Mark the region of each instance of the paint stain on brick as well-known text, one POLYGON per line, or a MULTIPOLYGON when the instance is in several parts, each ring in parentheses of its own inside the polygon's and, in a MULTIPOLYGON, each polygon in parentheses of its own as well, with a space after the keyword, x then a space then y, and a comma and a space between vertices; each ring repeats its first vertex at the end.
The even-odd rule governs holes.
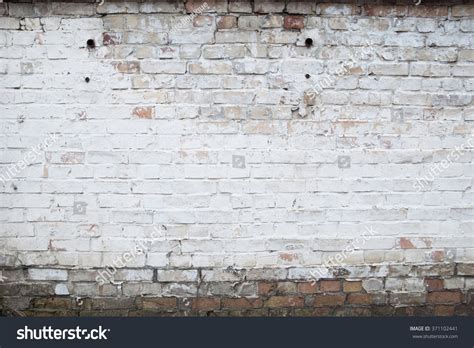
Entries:
POLYGON ((135 107, 133 110, 132 115, 135 117, 143 119, 152 119, 154 115, 154 107, 153 107, 147 106, 149 107, 135 107))
POLYGON ((281 253, 280 255, 279 253, 279 258, 284 261, 290 262, 296 260, 298 258, 296 254, 285 253, 281 253))
POLYGON ((103 45, 107 46, 112 45, 116 45, 121 43, 122 41, 122 35, 119 33, 103 33, 103 45))
POLYGON ((416 248, 413 244, 409 239, 401 237, 399 241, 400 245, 400 248, 405 249, 412 249, 416 248))
POLYGON ((295 29, 299 30, 304 28, 304 17, 302 16, 293 16, 289 15, 291 16, 285 16, 284 21, 283 27, 288 30, 295 30, 295 29))
POLYGON ((138 62, 118 62, 120 63, 115 63, 115 67, 117 71, 123 73, 127 73, 132 74, 141 72, 140 71, 140 63, 138 62))

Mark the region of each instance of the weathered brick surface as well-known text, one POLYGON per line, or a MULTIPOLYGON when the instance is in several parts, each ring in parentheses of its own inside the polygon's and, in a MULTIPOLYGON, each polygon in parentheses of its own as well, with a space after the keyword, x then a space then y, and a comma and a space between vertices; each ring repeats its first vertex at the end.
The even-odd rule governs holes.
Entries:
POLYGON ((452 315, 472 315, 472 292, 474 288, 473 177, 474 6, 463 0, 416 4, 399 0, 396 5, 359 1, 271 1, 267 0, 107 1, 101 4, 92 2, 9 1, 0 4, 0 130, 2 137, 0 163, 0 307, 4 315, 452 315))

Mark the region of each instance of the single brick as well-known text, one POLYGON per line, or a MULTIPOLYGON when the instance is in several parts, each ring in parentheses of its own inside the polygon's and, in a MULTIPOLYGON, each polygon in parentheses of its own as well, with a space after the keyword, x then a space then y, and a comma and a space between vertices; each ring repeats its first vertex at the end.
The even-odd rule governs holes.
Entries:
POLYGON ((346 297, 344 294, 324 294, 320 295, 315 295, 314 300, 314 306, 317 307, 334 306, 338 306, 343 305, 346 297))
POLYGON ((264 306, 267 307, 272 308, 293 307, 303 307, 304 305, 304 298, 300 297, 290 296, 273 296, 264 302, 264 306))
POLYGON ((237 26, 237 17, 228 15, 228 16, 219 17, 217 20, 217 28, 220 29, 229 29, 236 28, 237 26))
POLYGON ((192 308, 194 311, 209 310, 215 310, 220 308, 220 299, 218 298, 195 298, 193 299, 192 300, 192 308))
POLYGON ((274 292, 275 291, 277 287, 277 283, 273 282, 259 282, 258 285, 258 294, 260 295, 267 296, 274 292))
POLYGON ((365 14, 368 16, 392 17, 400 17, 405 16, 408 12, 408 6, 404 5, 365 5, 364 8, 365 14))
POLYGON ((452 15, 455 17, 470 17, 474 16, 474 5, 458 5, 452 7, 452 15))
POLYGON ((425 286, 428 292, 429 291, 438 291, 443 289, 444 288, 444 284, 443 279, 430 278, 426 278, 425 281, 425 286))
POLYGON ((321 293, 322 292, 337 292, 341 290, 341 282, 338 280, 321 280, 319 283, 321 293))
POLYGON ((421 5, 419 6, 409 6, 408 11, 408 16, 423 17, 446 17, 448 14, 448 7, 446 6, 437 6, 439 5, 431 6, 425 6, 421 5))
POLYGON ((283 27, 288 30, 292 30, 295 29, 300 30, 304 28, 304 18, 305 17, 301 16, 287 15, 289 16, 285 16, 284 20, 283 27))
POLYGON ((107 46, 112 45, 117 45, 122 43, 122 39, 123 37, 121 33, 109 32, 105 32, 107 33, 103 33, 103 45, 107 46))
POLYGON ((373 300, 372 299, 372 295, 368 294, 350 293, 349 295, 348 293, 347 302, 350 304, 354 304, 367 305, 372 304, 373 300))
POLYGON ((427 302, 429 303, 442 304, 454 304, 461 303, 462 299, 462 293, 459 291, 441 291, 437 292, 432 292, 428 293, 427 298, 427 302))
POLYGON ((176 310, 177 308, 177 299, 172 297, 166 298, 151 298, 143 297, 141 300, 141 305, 144 310, 176 310))
POLYGON ((433 313, 436 316, 451 316, 455 315, 455 306, 445 305, 441 305, 439 306, 435 306, 433 313))
POLYGON ((138 73, 139 73, 140 69, 140 62, 135 62, 129 61, 131 62, 122 62, 116 63, 115 67, 118 72, 131 74, 138 73))
POLYGON ((303 283, 298 283, 297 289, 299 293, 306 294, 312 294, 318 291, 318 286, 317 282, 301 282, 303 283))
POLYGON ((411 249, 415 248, 415 247, 411 241, 407 238, 402 237, 402 238, 399 239, 400 248, 405 249, 411 249))
POLYGON ((361 292, 362 290, 362 282, 360 281, 344 281, 343 286, 343 291, 347 293, 352 292, 361 292))
POLYGON ((149 106, 147 107, 135 107, 132 112, 133 116, 143 119, 151 119, 154 117, 154 113, 155 109, 154 107, 149 106))
POLYGON ((222 309, 243 309, 258 308, 262 307, 263 301, 260 299, 237 298, 236 298, 223 298, 222 301, 222 309))

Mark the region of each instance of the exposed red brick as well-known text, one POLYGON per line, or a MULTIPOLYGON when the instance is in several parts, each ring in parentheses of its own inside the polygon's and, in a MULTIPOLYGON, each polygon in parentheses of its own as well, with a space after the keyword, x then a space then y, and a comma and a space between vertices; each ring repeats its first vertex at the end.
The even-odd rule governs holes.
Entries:
POLYGON ((427 301, 428 303, 445 304, 452 304, 461 303, 462 299, 462 293, 459 291, 441 291, 437 292, 432 292, 428 293, 427 297, 427 301))
POLYGON ((438 291, 443 289, 444 287, 444 283, 443 279, 430 278, 426 278, 424 282, 426 287, 427 291, 438 291))
POLYGON ((267 307, 271 308, 290 307, 303 307, 304 305, 304 300, 302 297, 288 296, 274 296, 265 301, 265 302, 264 306, 267 307))
POLYGON ((310 294, 315 293, 318 289, 317 282, 301 282, 303 283, 298 283, 298 292, 304 294, 310 294))
POLYGON ((433 314, 437 316, 453 316, 455 313, 455 308, 454 306, 442 305, 440 306, 436 306, 434 309, 433 314))
POLYGON ((356 15, 361 13, 361 9, 359 5, 351 4, 346 3, 346 4, 324 3, 322 3, 317 6, 321 9, 320 10, 322 15, 332 15, 336 14, 343 15, 356 15))
POLYGON ((142 302, 143 309, 148 310, 156 310, 177 309, 177 299, 175 298, 149 298, 143 297, 142 302))
POLYGON ((276 294, 281 295, 285 295, 292 294, 297 292, 297 284, 293 282, 279 282, 277 283, 276 294))
POLYGON ((349 293, 348 296, 347 300, 349 304, 362 304, 367 305, 372 303, 373 302, 372 297, 373 296, 369 294, 353 293, 349 293))
POLYGON ((216 0, 187 0, 185 6, 186 11, 189 12, 198 13, 203 12, 207 12, 212 9, 215 9, 216 4, 216 0))
POLYGON ((410 6, 408 9, 408 16, 425 17, 438 17, 447 16, 448 14, 448 7, 446 6, 426 6, 420 5, 418 6, 410 6))
POLYGON ((274 291, 277 287, 277 283, 273 282, 259 282, 258 285, 258 294, 261 295, 267 296, 274 291))
POLYGON ((474 5, 458 5, 452 7, 452 16, 459 17, 469 17, 474 16, 474 5))
POLYGON ((222 308, 225 309, 244 309, 257 308, 262 307, 263 301, 260 299, 237 298, 236 298, 226 298, 222 299, 222 308))
POLYGON ((362 282, 360 281, 344 281, 343 286, 343 291, 347 293, 348 292, 361 292, 362 290, 362 282))
POLYGON ((444 251, 442 250, 435 250, 430 253, 430 260, 434 262, 442 262, 444 259, 444 251))
POLYGON ((315 308, 312 314, 312 315, 317 316, 328 316, 332 314, 334 310, 334 307, 318 307, 316 308, 315 308))
POLYGON ((220 307, 220 299, 218 298, 196 298, 192 300, 192 309, 197 311, 202 310, 212 310, 219 309, 220 307))
POLYGON ((403 5, 394 6, 392 5, 365 5, 364 8, 366 15, 370 16, 391 17, 397 16, 397 17, 406 15, 408 11, 408 7, 403 5))
POLYGON ((321 295, 316 295, 314 299, 314 306, 316 307, 323 306, 334 306, 343 305, 345 300, 345 295, 339 294, 323 294, 321 295))
POLYGON ((133 116, 144 119, 152 119, 154 115, 154 107, 135 107, 133 110, 133 116))
POLYGON ((298 16, 288 15, 290 16, 285 16, 284 21, 283 27, 288 30, 297 29, 303 29, 304 27, 304 17, 302 16, 298 16))
POLYGON ((229 29, 237 27, 237 18, 234 16, 222 16, 224 17, 219 17, 217 21, 217 28, 220 29, 229 29))
POLYGON ((338 280, 321 280, 319 283, 321 292, 337 292, 341 290, 341 282, 338 280))
POLYGON ((113 33, 105 32, 107 33, 103 33, 103 45, 107 46, 112 45, 120 44, 122 41, 122 35, 118 33, 113 33))
POLYGON ((400 247, 400 248, 405 249, 414 249, 415 247, 411 241, 408 239, 403 237, 399 239, 400 247))
POLYGON ((287 262, 290 262, 296 259, 298 259, 297 254, 291 253, 280 253, 279 256, 280 259, 287 262))

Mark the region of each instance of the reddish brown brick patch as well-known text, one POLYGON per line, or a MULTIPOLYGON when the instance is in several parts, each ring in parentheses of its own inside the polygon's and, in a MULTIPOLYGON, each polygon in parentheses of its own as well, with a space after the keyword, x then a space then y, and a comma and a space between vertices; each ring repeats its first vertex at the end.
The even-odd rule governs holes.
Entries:
POLYGON ((284 21, 283 27, 288 30, 299 29, 303 29, 304 27, 304 17, 302 16, 285 16, 284 21))
POLYGON ((303 294, 312 294, 316 292, 317 292, 318 288, 317 282, 305 282, 301 283, 298 283, 298 292, 302 293, 303 294))
POLYGON ((441 305, 440 306, 436 306, 434 309, 433 314, 437 316, 453 316, 455 313, 455 306, 441 305))
POLYGON ((154 116, 154 111, 155 111, 154 107, 135 107, 132 112, 133 116, 143 119, 152 119, 154 116))
POLYGON ((143 309, 148 310, 173 310, 177 309, 177 300, 178 299, 174 298, 169 297, 171 298, 143 298, 142 301, 142 305, 143 309))
POLYGON ((456 17, 463 17, 474 16, 474 5, 458 5, 452 7, 452 15, 456 17))
POLYGON ((275 291, 277 287, 277 283, 273 282, 259 282, 258 285, 258 293, 259 295, 268 296, 273 292, 275 291))
POLYGON ((400 247, 400 248, 405 249, 414 249, 415 247, 411 241, 408 239, 403 237, 399 239, 400 247))
POLYGON ((372 304, 373 300, 372 297, 373 296, 369 294, 350 293, 348 296, 347 300, 349 304, 360 304, 367 305, 372 304))
POLYGON ((220 299, 218 298, 197 298, 192 300, 192 309, 196 311, 203 310, 216 310, 220 308, 220 299))
POLYGON ((187 2, 186 0, 185 8, 188 13, 194 12, 198 13, 202 12, 206 12, 212 9, 215 9, 216 4, 216 0, 188 0, 187 2))
POLYGON ((371 16, 391 17, 396 16, 404 16, 407 14, 408 8, 407 6, 401 5, 396 6, 390 5, 366 5, 364 7, 366 15, 371 16))
POLYGON ((103 45, 107 46, 112 45, 116 45, 121 43, 122 41, 122 35, 118 33, 108 32, 104 33, 103 34, 103 45))
POLYGON ((217 21, 217 28, 220 29, 229 29, 237 27, 237 18, 234 16, 222 16, 224 17, 219 17, 217 21))
POLYGON ((409 6, 408 11, 408 16, 423 17, 440 17, 447 16, 448 14, 448 7, 446 6, 425 6, 422 5, 418 6, 409 6))
POLYGON ((345 300, 345 295, 339 294, 323 294, 321 295, 316 295, 314 299, 314 306, 316 307, 335 306, 339 306, 344 304, 345 300))
POLYGON ((427 298, 427 302, 429 303, 442 304, 452 304, 461 303, 462 299, 462 293, 459 291, 441 291, 437 292, 432 292, 428 293, 427 298))
POLYGON ((361 292, 362 290, 362 282, 360 281, 344 281, 343 286, 343 291, 347 293, 356 292, 361 292))
POLYGON ((323 292, 337 292, 341 290, 341 284, 339 280, 324 280, 320 281, 320 291, 323 292))
POLYGON ((222 299, 222 309, 245 309, 258 308, 262 307, 263 303, 264 302, 260 299, 259 299, 237 298, 226 298, 222 299))
POLYGON ((304 300, 302 297, 288 296, 273 296, 265 302, 265 307, 274 308, 295 307, 303 307, 304 305, 304 300))
POLYGON ((437 291, 442 290, 444 286, 444 282, 443 279, 429 278, 428 278, 424 281, 427 291, 437 291))

